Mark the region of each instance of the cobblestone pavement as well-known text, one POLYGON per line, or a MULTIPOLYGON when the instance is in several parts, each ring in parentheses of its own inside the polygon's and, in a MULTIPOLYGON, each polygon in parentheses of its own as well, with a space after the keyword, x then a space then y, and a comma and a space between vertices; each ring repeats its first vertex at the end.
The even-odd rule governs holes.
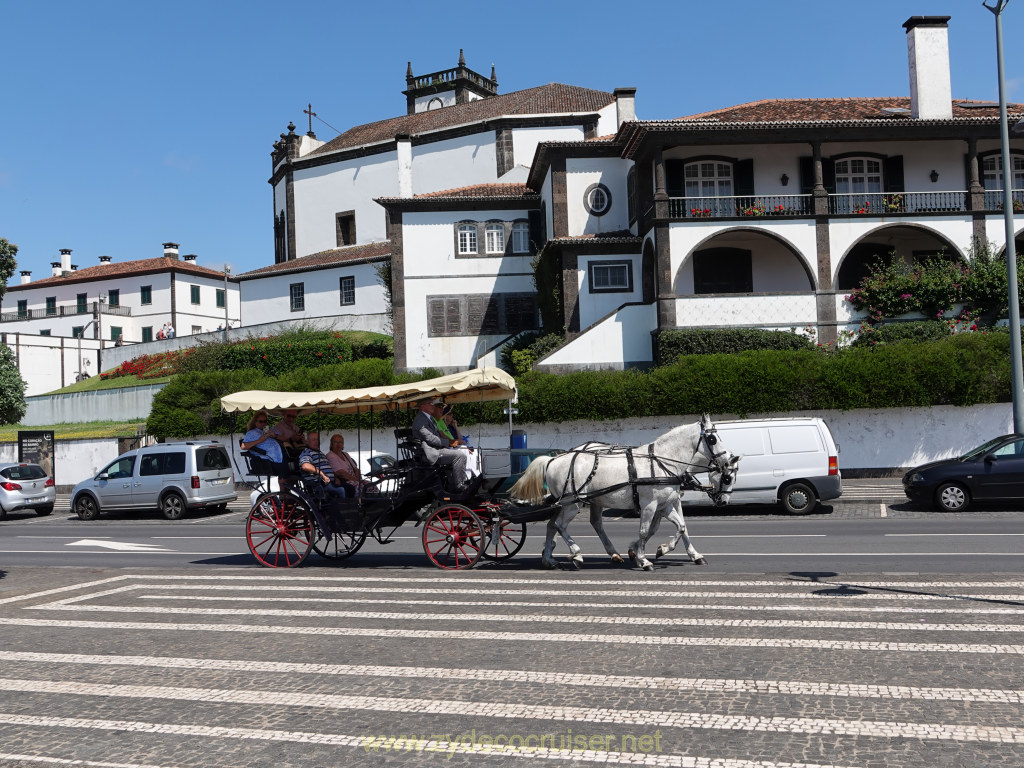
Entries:
POLYGON ((789 574, 712 578, 690 565, 670 573, 510 573, 488 568, 454 575, 434 570, 348 568, 342 573, 223 569, 201 573, 76 569, 12 569, 0 581, 0 766, 231 767, 433 766, 644 765, 712 768, 1024 766, 1024 689, 1019 665, 1024 651, 1024 580, 1008 576, 974 579, 877 576, 849 580, 789 574))

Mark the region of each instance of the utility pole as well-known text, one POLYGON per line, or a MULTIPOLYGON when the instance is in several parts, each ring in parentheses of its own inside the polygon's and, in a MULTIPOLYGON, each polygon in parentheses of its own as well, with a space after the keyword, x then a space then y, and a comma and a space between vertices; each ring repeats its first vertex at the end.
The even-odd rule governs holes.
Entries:
POLYGON ((1021 334, 1012 189, 1013 171, 1010 160, 1009 132, 1004 67, 1002 24, 1002 13, 1010 0, 996 0, 994 5, 983 2, 984 6, 994 14, 996 27, 996 44, 1000 109, 1001 155, 1003 190, 1003 206, 1005 229, 1005 253, 1008 285, 1009 327, 1011 338, 1011 356, 1013 423, 1013 432, 1024 434, 1024 367, 1022 363, 1021 334))

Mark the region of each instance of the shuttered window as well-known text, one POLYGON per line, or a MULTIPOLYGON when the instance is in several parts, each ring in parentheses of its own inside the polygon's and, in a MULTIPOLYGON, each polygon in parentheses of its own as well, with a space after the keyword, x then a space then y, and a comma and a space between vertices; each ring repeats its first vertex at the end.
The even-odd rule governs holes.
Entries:
POLYGON ((537 329, 537 303, 535 294, 472 294, 461 296, 431 296, 427 297, 428 337, 453 336, 469 336, 507 334, 523 330, 537 329))

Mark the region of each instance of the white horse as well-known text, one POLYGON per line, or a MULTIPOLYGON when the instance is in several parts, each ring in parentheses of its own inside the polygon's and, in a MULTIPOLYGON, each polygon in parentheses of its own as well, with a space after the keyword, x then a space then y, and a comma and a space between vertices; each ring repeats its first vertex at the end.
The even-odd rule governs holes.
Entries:
POLYGON ((672 550, 681 536, 692 561, 700 565, 706 562, 693 546, 688 536, 680 504, 681 486, 707 491, 717 505, 726 503, 734 481, 739 458, 722 449, 714 450, 717 438, 709 417, 705 415, 700 423, 677 427, 648 444, 633 448, 616 447, 598 443, 588 443, 554 457, 541 457, 534 460, 510 491, 511 497, 533 504, 542 504, 549 494, 561 508, 548 522, 542 562, 549 568, 558 567, 552 555, 557 531, 569 546, 571 566, 578 568, 583 562, 580 548, 568 534, 567 527, 584 505, 589 506, 591 522, 613 562, 623 562, 603 528, 602 512, 606 508, 635 508, 640 514, 639 538, 630 551, 636 563, 646 570, 654 569, 644 554, 644 547, 656 527, 656 515, 664 516, 677 526, 677 534, 669 546, 659 548, 659 555, 672 550), (710 486, 697 486, 693 474, 708 473, 710 486))

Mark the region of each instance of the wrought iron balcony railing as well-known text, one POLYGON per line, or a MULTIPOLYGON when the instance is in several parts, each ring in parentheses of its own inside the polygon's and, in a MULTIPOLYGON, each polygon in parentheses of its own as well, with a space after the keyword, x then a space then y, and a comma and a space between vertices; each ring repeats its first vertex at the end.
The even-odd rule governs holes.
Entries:
POLYGON ((804 216, 813 214, 813 203, 811 195, 762 195, 741 197, 733 196, 669 198, 669 215, 673 218, 724 218, 774 216, 804 216))
POLYGON ((963 191, 941 191, 937 192, 869 193, 829 194, 829 213, 837 215, 866 215, 879 216, 939 212, 963 212, 967 210, 966 199, 967 193, 963 191))
POLYGON ((89 302, 85 304, 73 304, 63 305, 53 308, 29 309, 0 313, 0 322, 13 322, 39 319, 86 315, 93 315, 99 310, 103 315, 132 316, 131 308, 126 306, 114 305, 98 302, 89 302))

